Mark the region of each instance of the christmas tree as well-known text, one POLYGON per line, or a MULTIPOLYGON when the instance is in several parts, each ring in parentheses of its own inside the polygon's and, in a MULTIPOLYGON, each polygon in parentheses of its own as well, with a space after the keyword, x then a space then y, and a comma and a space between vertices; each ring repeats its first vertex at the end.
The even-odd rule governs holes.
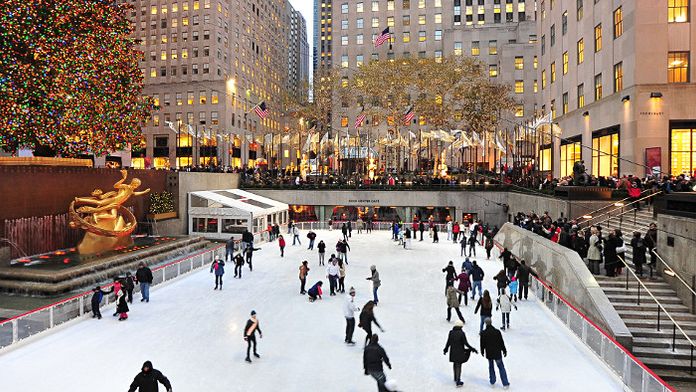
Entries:
POLYGON ((138 67, 138 62, 142 55, 130 34, 132 28, 126 14, 132 7, 128 4, 110 0, 0 0, 0 148, 10 152, 23 148, 52 151, 63 156, 75 156, 82 153, 106 154, 140 141, 142 124, 148 119, 153 108, 151 100, 141 96, 143 75, 138 67))

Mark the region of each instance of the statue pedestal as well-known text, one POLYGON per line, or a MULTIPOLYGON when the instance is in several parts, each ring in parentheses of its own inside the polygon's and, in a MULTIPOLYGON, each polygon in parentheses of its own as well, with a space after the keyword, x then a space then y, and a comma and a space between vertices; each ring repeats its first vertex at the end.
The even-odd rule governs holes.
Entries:
POLYGON ((84 237, 77 247, 78 250, 81 255, 92 255, 99 254, 122 247, 128 247, 133 245, 133 240, 130 235, 118 237, 108 237, 94 234, 90 232, 86 232, 84 237))

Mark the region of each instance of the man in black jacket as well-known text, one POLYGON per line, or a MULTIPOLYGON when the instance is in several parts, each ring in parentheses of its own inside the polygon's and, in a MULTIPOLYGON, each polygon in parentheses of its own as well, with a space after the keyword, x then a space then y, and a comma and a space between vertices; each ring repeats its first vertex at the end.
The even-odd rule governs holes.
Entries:
POLYGON ((137 390, 140 392, 158 392, 158 382, 165 386, 167 392, 171 392, 172 388, 168 379, 159 371, 153 368, 151 361, 146 361, 143 365, 141 371, 134 379, 129 389, 129 392, 134 392, 137 390))
POLYGON ((389 392, 385 385, 386 379, 383 369, 382 362, 386 364, 389 369, 393 368, 385 351, 378 343, 378 334, 373 334, 368 345, 364 348, 363 360, 365 375, 371 375, 377 382, 379 392, 389 392))
POLYGON ((250 319, 247 322, 244 331, 244 340, 247 341, 247 355, 245 361, 251 363, 250 355, 250 351, 253 343, 253 354, 256 358, 260 358, 257 352, 256 343, 256 332, 258 331, 260 339, 262 336, 262 332, 260 328, 258 319, 256 318, 256 314, 255 310, 252 310, 250 319))
POLYGON ((139 267, 136 273, 136 279, 140 285, 141 289, 141 293, 142 297, 141 302, 149 302, 149 288, 152 283, 153 279, 153 275, 151 270, 147 267, 145 263, 141 262, 139 267))
POLYGON ((523 259, 517 272, 517 278, 519 282, 519 297, 520 299, 524 298, 526 300, 528 296, 530 275, 538 277, 537 273, 529 266, 528 267, 523 259))
POLYGON ((454 285, 454 281, 457 277, 457 274, 452 261, 449 261, 448 266, 442 269, 442 273, 446 273, 445 281, 446 279, 445 292, 445 296, 447 293, 447 288, 454 285))
POLYGON ((494 361, 497 366, 500 373, 501 380, 504 387, 508 387, 509 385, 505 368, 502 360, 503 356, 507 356, 507 351, 500 331, 494 328, 490 318, 486 318, 485 320, 486 328, 480 333, 480 347, 481 355, 486 357, 489 362, 489 380, 491 385, 496 384, 496 377, 494 367, 494 361))

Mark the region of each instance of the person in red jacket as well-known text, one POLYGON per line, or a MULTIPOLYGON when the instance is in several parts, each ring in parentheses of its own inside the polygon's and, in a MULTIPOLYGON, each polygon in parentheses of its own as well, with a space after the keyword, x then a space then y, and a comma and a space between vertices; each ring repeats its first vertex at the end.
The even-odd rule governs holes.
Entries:
POLYGON ((454 222, 452 229, 453 238, 453 242, 456 244, 457 243, 457 239, 460 232, 460 226, 458 222, 454 222))
POLYGON ((468 293, 471 289, 471 284, 469 276, 465 268, 462 268, 462 272, 455 279, 458 280, 458 291, 459 289, 458 298, 460 303, 463 296, 466 307, 468 305, 468 293))
POLYGON ((286 245, 286 243, 283 236, 281 235, 279 235, 278 240, 279 247, 280 249, 281 257, 284 257, 284 249, 286 245))

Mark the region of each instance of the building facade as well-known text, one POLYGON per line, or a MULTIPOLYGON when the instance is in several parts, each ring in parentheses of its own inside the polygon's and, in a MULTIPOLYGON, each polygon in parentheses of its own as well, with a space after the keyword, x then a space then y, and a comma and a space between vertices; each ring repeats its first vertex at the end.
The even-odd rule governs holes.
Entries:
MULTIPOLYGON (((236 167, 256 164, 263 151, 265 135, 279 132, 284 127, 281 109, 282 97, 288 87, 290 57, 288 47, 303 47, 297 43, 288 44, 288 40, 302 40, 301 34, 289 34, 288 11, 290 6, 287 0, 171 0, 164 1, 132 0, 134 8, 130 16, 134 27, 133 36, 139 40, 144 54, 140 64, 144 75, 144 94, 153 97, 158 109, 143 129, 144 137, 140 146, 133 146, 132 166, 164 168, 212 164, 236 167), (262 101, 266 103, 270 115, 262 119, 254 113, 253 108, 262 101)), ((302 69, 298 66, 298 77, 302 69)))
POLYGON ((307 100, 309 76, 309 46, 307 36, 307 25, 305 20, 301 13, 288 4, 288 19, 287 26, 288 36, 287 40, 288 48, 288 92, 295 97, 305 100, 307 100))
POLYGON ((538 105, 541 111, 552 115, 560 137, 556 137, 540 151, 540 167, 558 176, 571 175, 574 161, 583 159, 589 173, 599 176, 633 175, 642 176, 652 171, 667 174, 693 174, 696 167, 696 106, 692 104, 696 98, 696 87, 690 61, 696 30, 691 22, 692 9, 689 0, 649 1, 616 0, 546 0, 538 2, 539 66, 537 76, 539 83, 538 105))

